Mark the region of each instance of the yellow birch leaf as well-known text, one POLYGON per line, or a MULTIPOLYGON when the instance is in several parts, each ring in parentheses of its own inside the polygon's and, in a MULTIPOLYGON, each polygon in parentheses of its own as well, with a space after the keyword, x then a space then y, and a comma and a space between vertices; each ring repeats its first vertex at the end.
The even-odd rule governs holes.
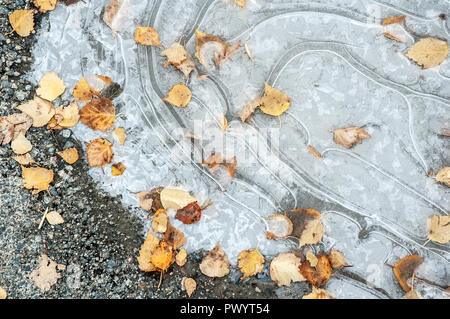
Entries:
POLYGON ((189 297, 193 294, 192 293, 196 290, 197 285, 194 279, 190 278, 185 278, 183 281, 183 285, 189 297))
POLYGON ((329 253, 328 258, 333 269, 340 269, 348 265, 342 253, 332 248, 329 253))
POLYGON ((31 142, 27 139, 23 133, 20 133, 11 143, 11 148, 15 154, 22 155, 31 151, 32 147, 32 146, 31 142))
POLYGON ((181 267, 185 265, 187 261, 187 254, 186 249, 182 248, 177 254, 176 257, 175 261, 176 260, 177 265, 181 267))
POLYGON ((114 139, 118 141, 121 145, 123 145, 125 141, 127 136, 124 128, 119 127, 119 128, 114 129, 113 133, 112 134, 114 139))
POLYGON ((37 287, 41 289, 41 292, 45 292, 51 289, 52 286, 57 283, 58 279, 61 278, 61 274, 57 272, 56 268, 58 267, 58 269, 64 268, 64 266, 58 264, 52 260, 45 254, 39 257, 39 268, 35 270, 30 274, 29 278, 34 282, 37 287))
POLYGON ((259 273, 263 270, 264 264, 264 258, 262 254, 256 249, 251 249, 249 250, 245 250, 241 252, 238 256, 238 266, 243 274, 242 280, 248 277, 253 276, 259 273))
POLYGON ((23 165, 30 165, 35 163, 35 162, 32 156, 28 153, 25 154, 11 157, 20 164, 23 165))
POLYGON ((270 267, 270 276, 273 281, 279 286, 290 286, 291 282, 296 282, 305 281, 305 278, 299 273, 299 268, 301 264, 301 259, 292 253, 281 253, 274 258, 271 262, 270 267))
POLYGON ((95 91, 92 89, 87 81, 83 76, 78 83, 76 85, 73 90, 73 97, 81 101, 87 101, 92 99, 95 91))
POLYGON ((167 270, 170 265, 172 264, 172 260, 173 254, 172 247, 162 240, 159 245, 154 251, 151 257, 151 262, 154 266, 158 268, 158 271, 163 271, 167 270))
POLYGON ((420 39, 404 54, 409 58, 425 69, 436 66, 440 65, 447 57, 449 52, 448 48, 448 44, 446 41, 430 37, 420 39))
POLYGON ((191 203, 199 200, 196 198, 191 196, 187 191, 177 188, 170 187, 166 187, 161 191, 160 195, 162 206, 166 209, 175 209, 177 210, 185 207, 191 203))
POLYGON ((137 27, 134 36, 136 42, 147 46, 161 46, 158 33, 154 28, 150 27, 137 27))
POLYGON ((265 93, 261 100, 260 107, 261 111, 267 114, 274 116, 278 116, 282 114, 289 108, 291 103, 291 99, 284 93, 278 90, 273 88, 266 83, 265 84, 265 93))
POLYGON ((73 164, 79 159, 79 155, 77 150, 74 148, 68 148, 68 149, 61 151, 57 152, 58 155, 63 158, 63 160, 69 164, 73 164))
POLYGON ((339 144, 347 148, 350 148, 364 139, 372 138, 372 136, 361 127, 352 126, 352 127, 337 129, 333 131, 334 135, 334 141, 339 144))
POLYGON ((126 166, 122 163, 121 162, 113 164, 111 168, 112 176, 118 176, 122 175, 125 170, 126 170, 126 166))
POLYGON ((443 244, 447 244, 450 240, 450 216, 446 216, 432 215, 427 221, 427 235, 430 240, 443 244))
POLYGON ((80 116, 80 120, 86 125, 94 130, 99 130, 105 132, 112 126, 116 116, 114 107, 111 100, 102 97, 94 99, 83 107, 79 112, 80 116))
POLYGON ((206 254, 199 266, 202 273, 207 276, 212 278, 219 277, 223 277, 229 274, 230 270, 230 263, 226 254, 221 248, 218 242, 215 247, 210 251, 206 254))
POLYGON ((2 300, 6 299, 8 294, 7 293, 7 292, 4 288, 0 287, 0 300, 2 300))
POLYGON ((53 103, 40 98, 36 95, 33 100, 27 102, 27 103, 17 106, 17 110, 18 109, 32 118, 34 127, 41 127, 45 125, 52 119, 55 114, 55 108, 53 107, 53 103))
POLYGON ((167 229, 168 221, 167 213, 164 209, 160 209, 154 214, 152 224, 152 230, 157 233, 165 233, 167 229))
POLYGON ((167 49, 161 52, 161 56, 166 56, 167 58, 164 64, 164 67, 169 67, 167 66, 172 65, 175 67, 185 75, 186 79, 188 79, 190 74, 195 68, 195 63, 192 57, 180 43, 174 43, 167 49))
POLYGON ((302 299, 335 299, 329 292, 324 289, 313 286, 312 288, 312 292, 310 294, 306 295, 303 296, 302 299))
POLYGON ((154 251, 159 244, 159 239, 155 236, 149 231, 145 240, 143 244, 140 249, 139 256, 137 257, 139 269, 146 272, 155 271, 157 270, 155 266, 151 263, 151 257, 154 251))
POLYGON ((32 194, 36 194, 42 191, 47 190, 48 192, 49 185, 53 180, 54 175, 53 170, 49 170, 44 168, 39 167, 35 167, 27 168, 21 165, 22 169, 22 176, 25 189, 32 189, 32 194))
POLYGON ((30 35, 31 31, 33 31, 34 27, 34 10, 16 10, 9 16, 9 20, 12 27, 16 33, 22 37, 26 37, 30 35))
POLYGON ((436 181, 444 184, 449 187, 450 187, 450 167, 444 167, 437 173, 436 177, 436 181))
POLYGON ((55 211, 50 211, 52 212, 48 212, 45 217, 50 225, 58 225, 64 223, 64 219, 62 217, 59 213, 55 211))
POLYGON ((241 7, 245 7, 246 5, 246 0, 234 0, 234 1, 237 5, 241 7))
POLYGON ((179 83, 170 89, 167 95, 163 100, 177 107, 183 108, 187 106, 191 100, 192 96, 192 92, 191 91, 187 86, 182 83, 179 83))
POLYGON ((62 80, 58 76, 55 72, 47 72, 41 79, 39 82, 39 87, 36 91, 37 95, 45 100, 52 101, 59 97, 62 93, 63 94, 66 88, 62 80))
POLYGON ((38 9, 39 7, 39 12, 44 13, 54 10, 58 2, 58 0, 34 0, 34 4, 38 9))
POLYGON ((74 99, 67 107, 61 106, 55 109, 55 116, 57 115, 59 119, 56 124, 64 128, 68 127, 72 127, 76 125, 78 122, 80 118, 78 106, 77 102, 74 99))
POLYGON ((91 141, 91 143, 85 143, 87 150, 87 154, 88 162, 91 167, 103 167, 112 162, 113 154, 112 149, 112 145, 107 139, 102 138, 96 139, 91 141))

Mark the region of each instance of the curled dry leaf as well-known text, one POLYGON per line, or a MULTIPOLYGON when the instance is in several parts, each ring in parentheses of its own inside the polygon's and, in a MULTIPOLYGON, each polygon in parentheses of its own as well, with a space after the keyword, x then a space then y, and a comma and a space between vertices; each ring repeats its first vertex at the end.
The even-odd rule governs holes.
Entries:
POLYGON ((207 67, 210 65, 206 62, 211 59, 211 56, 214 57, 214 61, 217 67, 221 67, 230 57, 236 53, 240 46, 240 41, 239 41, 232 45, 228 46, 226 42, 219 37, 210 35, 195 29, 196 39, 196 53, 195 55, 201 64, 207 67))
POLYGON ((261 97, 257 97, 259 98, 256 98, 247 103, 243 109, 239 111, 239 116, 240 118, 242 123, 244 123, 254 112, 260 105, 261 103, 261 97))
POLYGON ((96 98, 84 106, 79 112, 81 121, 90 128, 94 130, 99 130, 105 132, 112 127, 115 117, 115 109, 110 99, 104 98, 96 98))
POLYGON ((43 99, 48 101, 52 101, 59 97, 62 93, 63 94, 66 88, 62 80, 58 76, 55 72, 47 72, 41 79, 39 82, 39 87, 36 91, 37 95, 43 99))
POLYGON ((187 240, 183 232, 180 231, 171 225, 169 221, 168 221, 167 225, 167 229, 163 236, 163 240, 175 250, 180 248, 181 247, 185 244, 187 240))
POLYGON ((265 260, 262 254, 256 249, 252 249, 248 250, 243 250, 238 256, 238 266, 243 274, 242 280, 248 277, 253 276, 259 273, 263 270, 265 260))
POLYGON ((291 282, 296 282, 305 281, 305 279, 298 270, 301 264, 301 259, 293 253, 281 253, 275 257, 272 261, 270 265, 270 276, 273 281, 277 283, 278 286, 290 286, 291 282))
POLYGON ((322 157, 320 153, 313 147, 311 145, 307 145, 307 148, 316 158, 321 159, 322 159, 322 157))
POLYGON ((187 254, 186 249, 182 248, 177 254, 175 260, 177 264, 177 265, 181 267, 185 265, 187 261, 187 254))
POLYGON ((408 255, 400 260, 394 265, 393 270, 394 274, 400 285, 405 292, 409 292, 412 287, 409 282, 418 266, 420 266, 423 262, 425 260, 418 255, 408 255))
POLYGON ((179 43, 174 43, 167 49, 161 52, 161 56, 166 56, 167 58, 164 64, 164 67, 169 67, 167 66, 172 65, 182 72, 188 80, 190 74, 195 68, 195 63, 193 59, 186 50, 184 46, 179 43))
POLYGON ((450 167, 444 167, 437 173, 436 177, 436 181, 444 184, 449 187, 450 187, 450 167))
POLYGON ((340 269, 348 265, 342 253, 332 248, 329 253, 328 258, 333 269, 340 269))
POLYGON ((48 101, 42 99, 37 96, 35 96, 33 100, 27 102, 27 103, 17 106, 17 110, 18 109, 32 118, 32 125, 35 127, 41 127, 47 124, 50 120, 55 114, 55 110, 52 103, 48 101))
POLYGON ((64 223, 64 219, 62 217, 59 213, 55 211, 51 211, 46 214, 45 217, 50 225, 56 225, 64 223))
POLYGON ((154 28, 150 27, 137 27, 136 32, 135 30, 134 38, 137 43, 148 46, 161 46, 158 33, 154 28))
POLYGON ((112 134, 114 139, 118 141, 120 145, 124 145, 125 141, 127 136, 124 128, 119 127, 119 128, 114 129, 113 133, 112 134))
POLYGON ((229 274, 230 270, 230 263, 226 254, 221 248, 218 242, 215 247, 210 251, 206 254, 199 266, 202 273, 207 276, 212 278, 219 277, 223 277, 229 274))
POLYGON ((173 105, 180 108, 183 108, 187 106, 191 100, 192 96, 192 92, 191 91, 187 86, 182 83, 179 83, 171 88, 168 93, 166 97, 162 100, 173 105))
POLYGON ((450 239, 450 216, 444 216, 432 215, 427 221, 427 235, 430 240, 443 244, 449 243, 450 239))
POLYGON ((162 205, 165 209, 180 209, 185 207, 191 203, 199 200, 192 196, 186 191, 178 188, 170 187, 165 187, 160 193, 160 197, 162 205))
POLYGON ((185 278, 183 281, 183 285, 189 297, 193 294, 192 293, 196 290, 197 285, 194 279, 190 278, 185 278))
POLYGON ((43 13, 54 10, 58 2, 58 0, 34 0, 34 4, 38 9, 39 7, 39 12, 43 13))
POLYGON ((21 165, 22 171, 22 176, 25 189, 32 189, 32 194, 36 194, 42 191, 47 190, 48 192, 49 185, 53 180, 54 175, 53 170, 49 170, 44 168, 39 167, 35 167, 27 168, 21 165))
POLYGON ((291 210, 286 212, 286 216, 292 221, 294 228, 292 234, 292 236, 299 238, 299 249, 305 245, 310 245, 317 244, 322 238, 324 234, 324 227, 320 219, 321 217, 320 212, 312 209, 303 209, 299 209, 291 210))
POLYGON ((185 224, 192 224, 197 222, 201 219, 202 210, 198 204, 196 203, 198 202, 195 202, 191 203, 185 207, 177 210, 177 212, 175 216, 175 218, 179 220, 185 224))
POLYGON ((448 49, 448 44, 446 41, 430 37, 420 39, 404 54, 409 58, 425 69, 436 66, 440 65, 447 57, 449 52, 448 49))
POLYGON ((56 268, 60 269, 64 269, 65 267, 56 263, 52 260, 45 254, 39 257, 39 268, 35 270, 31 273, 29 277, 42 292, 48 291, 57 282, 60 277, 61 279, 61 274, 57 272, 56 268))
POLYGON ((388 32, 384 32, 383 35, 387 38, 400 42, 405 42, 402 39, 388 32))
POLYGON ((74 148, 68 148, 68 149, 61 151, 57 152, 57 153, 63 160, 69 164, 73 164, 78 160, 79 156, 78 151, 74 148))
POLYGON ((154 251, 159 244, 159 239, 155 236, 149 231, 147 235, 146 239, 141 247, 139 254, 139 256, 137 257, 139 269, 143 271, 149 272, 152 271, 156 271, 156 267, 151 263, 151 257, 154 251))
POLYGON ((168 221, 167 213, 164 209, 160 209, 154 214, 152 224, 152 230, 157 233, 165 233, 167 229, 168 221))
POLYGON ((268 228, 266 235, 267 239, 284 239, 291 235, 293 231, 293 224, 291 220, 287 216, 280 214, 276 214, 267 218, 267 222, 268 228))
POLYGON ((105 8, 103 17, 103 21, 109 26, 112 31, 114 35, 119 30, 124 19, 128 18, 127 13, 128 4, 129 0, 111 0, 109 4, 105 8))
POLYGON ((333 131, 334 135, 334 140, 336 143, 341 145, 347 148, 350 148, 364 139, 372 138, 372 136, 368 133, 361 127, 352 126, 352 127, 343 128, 339 129, 333 131))
POLYGON ((4 288, 0 287, 0 300, 2 300, 6 299, 8 294, 7 293, 7 292, 4 288))
POLYGON ((112 149, 112 145, 107 139, 102 138, 96 139, 91 141, 91 143, 85 143, 87 150, 87 156, 88 162, 91 167, 103 167, 112 162, 113 154, 112 149))
POLYGON ((150 260, 152 264, 156 267, 158 271, 164 271, 168 269, 169 267, 173 262, 173 252, 172 247, 163 240, 160 243, 153 252, 153 253, 150 260))
POLYGON ((382 25, 384 26, 397 23, 403 23, 405 20, 406 16, 402 15, 400 16, 395 16, 386 18, 382 21, 382 25))
POLYGON ((319 288, 317 288, 313 286, 312 288, 312 292, 310 294, 306 295, 303 296, 302 299, 335 299, 329 292, 323 289, 319 288))
POLYGON ((308 260, 304 261, 299 268, 300 272, 305 279, 312 285, 316 287, 321 287, 325 285, 329 278, 331 274, 331 266, 327 256, 323 255, 317 255, 317 263, 315 267, 313 267, 308 260))
POLYGON ((222 166, 226 168, 231 178, 233 178, 236 170, 237 160, 236 161, 236 156, 231 157, 233 158, 226 159, 223 154, 217 153, 211 153, 211 155, 204 161, 202 163, 203 166, 207 165, 210 169, 212 174, 219 166, 222 166))
POLYGON ((154 213, 159 210, 163 208, 160 197, 160 193, 163 189, 163 187, 159 187, 152 189, 152 191, 151 192, 145 191, 139 192, 138 195, 140 203, 140 207, 152 213, 154 213))
POLYGON ((119 162, 120 163, 116 163, 111 166, 111 170, 112 176, 118 176, 122 175, 125 170, 126 170, 126 166, 123 163, 119 162))
POLYGON ((291 99, 284 93, 278 90, 273 88, 265 82, 265 95, 261 98, 260 107, 261 111, 267 114, 274 116, 278 116, 282 114, 289 108, 291 103, 291 99))
POLYGON ((23 165, 30 165, 35 163, 35 162, 32 156, 28 153, 23 155, 13 156, 12 158, 20 164, 23 165))
POLYGON ((73 97, 81 101, 87 101, 92 99, 94 94, 95 95, 99 95, 99 93, 92 88, 90 86, 86 79, 83 76, 78 83, 76 85, 73 90, 73 97))
POLYGON ((16 10, 11 14, 9 16, 9 21, 13 29, 18 35, 22 37, 26 37, 30 35, 31 31, 33 31, 34 27, 34 10, 16 10))
POLYGON ((11 143, 11 148, 15 154, 22 155, 31 151, 32 147, 32 146, 31 142, 27 139, 23 133, 20 133, 11 143))

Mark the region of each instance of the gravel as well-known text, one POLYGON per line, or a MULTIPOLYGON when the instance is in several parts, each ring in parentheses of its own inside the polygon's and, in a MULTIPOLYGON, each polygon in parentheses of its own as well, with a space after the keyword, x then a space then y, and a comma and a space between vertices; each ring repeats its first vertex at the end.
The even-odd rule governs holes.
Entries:
MULTIPOLYGON (((240 282, 240 272, 234 268, 229 277, 212 280, 200 273, 198 265, 204 254, 202 250, 189 255, 187 264, 181 268, 174 264, 164 276, 159 290, 160 273, 142 273, 137 266, 136 257, 143 240, 139 234, 142 230, 142 225, 132 212, 122 207, 119 198, 112 198, 100 190, 90 177, 80 141, 71 138, 70 130, 52 132, 43 128, 31 128, 27 134, 33 146, 31 153, 38 166, 54 170, 55 176, 48 193, 43 191, 36 196, 22 187, 21 168, 12 158, 13 154, 9 145, 0 148, 0 286, 7 290, 9 298, 187 298, 187 293, 180 288, 184 277, 193 277, 197 282, 197 289, 190 298, 294 298, 308 291, 305 283, 295 284, 293 288, 276 291, 276 286, 269 278, 268 263, 263 275, 240 282), (45 253, 54 261, 67 267, 57 283, 47 292, 42 292, 29 278, 30 273, 37 268, 38 257, 45 253), (39 231, 38 226, 46 209, 58 211, 66 221, 63 225, 50 226, 47 222, 39 231), (82 158, 73 165, 66 164, 55 152, 75 146, 82 158)), ((26 75, 33 61, 32 50, 36 34, 35 30, 28 38, 20 37, 12 31, 7 17, 15 10, 34 8, 31 0, 0 0, 0 116, 16 113, 15 107, 34 96, 36 84, 26 80, 26 75)), ((46 14, 35 13, 35 29, 39 29, 41 19, 46 19, 46 14)))

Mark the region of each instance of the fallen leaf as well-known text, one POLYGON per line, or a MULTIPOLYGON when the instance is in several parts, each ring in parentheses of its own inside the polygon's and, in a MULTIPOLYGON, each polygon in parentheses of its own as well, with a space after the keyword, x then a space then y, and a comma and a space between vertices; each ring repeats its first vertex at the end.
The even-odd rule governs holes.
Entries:
POLYGON ((113 33, 113 36, 119 30, 122 23, 125 18, 127 18, 127 8, 128 0, 111 0, 109 4, 105 8, 103 17, 103 21, 109 26, 113 33))
POLYGON ((241 7, 245 7, 246 5, 246 0, 234 0, 234 1, 237 5, 241 7))
POLYGON ((294 228, 292 234, 292 236, 299 238, 299 248, 300 248, 306 245, 310 245, 317 244, 322 238, 324 234, 324 227, 320 219, 320 212, 312 209, 300 209, 291 210, 286 212, 286 216, 292 221, 294 228))
POLYGON ((185 265, 187 261, 187 254, 186 249, 182 248, 177 254, 175 260, 177 264, 177 265, 181 267, 185 265))
POLYGON ((27 103, 17 106, 17 110, 18 109, 32 118, 32 125, 35 127, 41 127, 47 124, 52 118, 55 114, 55 108, 53 107, 53 103, 42 99, 37 96, 35 96, 33 100, 27 102, 27 103))
POLYGON ((175 216, 175 218, 179 220, 185 224, 191 224, 195 223, 199 221, 201 217, 202 211, 200 207, 197 203, 198 202, 194 202, 189 204, 185 207, 177 210, 177 212, 175 216))
POLYGON ((32 157, 29 153, 21 155, 11 157, 20 164, 23 165, 30 165, 35 163, 34 159, 32 157))
POLYGON ((321 159, 322 159, 322 157, 320 153, 313 147, 311 145, 307 145, 307 148, 316 158, 321 159))
POLYGON ((301 259, 292 253, 281 253, 275 257, 272 261, 270 265, 270 276, 273 281, 279 286, 290 286, 291 282, 297 282, 306 281, 299 271, 299 268, 301 264, 301 259))
POLYGON ((342 253, 332 248, 329 253, 328 258, 333 269, 340 269, 348 265, 342 253))
POLYGON ((405 294, 402 298, 403 299, 423 299, 419 293, 413 288, 405 294))
POLYGON ((417 255, 408 255, 400 260, 394 265, 393 270, 394 274, 403 290, 408 293, 412 288, 408 281, 412 278, 417 267, 423 263, 424 259, 417 255))
POLYGON ((237 163, 236 156, 226 159, 223 154, 217 153, 211 153, 211 154, 207 159, 202 162, 202 165, 205 166, 205 165, 209 167, 212 173, 220 166, 222 166, 226 168, 231 178, 233 178, 235 174, 236 168, 237 163))
POLYGON ((221 67, 230 57, 236 53, 240 46, 240 41, 239 41, 232 45, 228 46, 227 42, 223 41, 220 37, 210 35, 195 29, 196 41, 196 53, 195 55, 201 64, 207 67, 209 66, 208 62, 208 55, 214 57, 214 61, 217 67, 221 67))
POLYGON ((111 170, 112 176, 118 176, 122 175, 125 170, 126 170, 126 166, 123 163, 119 162, 120 163, 116 163, 111 166, 111 170))
POLYGON ((152 192, 144 191, 137 193, 139 198, 140 203, 140 207, 152 213, 154 213, 159 210, 163 208, 160 197, 160 193, 163 189, 163 187, 159 187, 152 189, 152 192))
POLYGON ((158 271, 163 271, 167 270, 170 265, 171 265, 173 261, 172 260, 173 254, 172 247, 164 241, 161 241, 158 247, 154 250, 152 255, 151 258, 151 263, 156 267, 158 271))
POLYGON ((39 267, 30 274, 29 278, 34 281, 35 285, 39 288, 44 292, 48 291, 53 285, 57 283, 58 279, 61 278, 61 274, 57 272, 56 267, 59 269, 64 268, 64 266, 58 264, 49 258, 47 255, 44 254, 39 257, 39 267))
POLYGON ((403 16, 395 16, 386 18, 382 21, 382 25, 385 26, 390 24, 399 23, 403 23, 405 20, 406 16, 402 15, 403 16))
POLYGON ((73 97, 81 101, 87 101, 92 99, 94 94, 95 95, 99 95, 99 93, 90 87, 89 83, 87 81, 83 76, 78 83, 76 85, 73 90, 73 97))
POLYGON ((152 224, 152 230, 157 233, 165 233, 167 229, 168 221, 167 213, 164 209, 160 209, 154 214, 152 224))
POLYGON ((77 102, 74 99, 67 107, 61 106, 55 109, 55 117, 58 117, 57 124, 57 125, 62 127, 64 128, 76 126, 80 118, 78 106, 77 102))
POLYGON ((30 34, 34 29, 34 10, 16 10, 11 14, 9 16, 9 21, 13 29, 16 33, 22 37, 26 37, 30 35, 30 34))
POLYGON ((177 188, 169 187, 165 187, 160 193, 160 197, 162 205, 166 210, 171 209, 180 209, 185 207, 190 203, 198 201, 198 199, 190 195, 187 191, 177 188))
POLYGON ((137 27, 136 32, 135 30, 134 38, 137 43, 148 46, 161 46, 158 33, 154 28, 150 27, 137 27))
POLYGON ((238 256, 238 266, 243 274, 241 281, 246 278, 250 277, 262 272, 264 265, 265 260, 263 255, 256 249, 252 249, 246 250, 240 252, 238 256))
POLYGON ((185 85, 183 83, 179 83, 171 88, 168 93, 166 97, 162 100, 169 103, 177 107, 182 108, 186 107, 189 103, 190 102, 192 97, 192 93, 190 89, 185 85))
POLYGON ((260 107, 261 111, 267 114, 274 116, 278 116, 282 114, 289 108, 291 103, 291 99, 284 93, 278 90, 273 88, 266 83, 265 84, 265 95, 261 98, 260 107))
POLYGON ((319 288, 317 288, 313 286, 312 288, 312 292, 310 294, 306 295, 303 296, 302 299, 335 299, 329 292, 323 289, 319 288))
POLYGON ((427 235, 430 240, 443 244, 449 243, 450 239, 450 216, 446 216, 432 215, 427 221, 427 235))
POLYGON ((222 116, 221 118, 222 126, 221 124, 221 129, 222 133, 225 133, 227 131, 228 127, 228 121, 225 116, 222 116))
POLYGON ((7 292, 4 288, 0 287, 0 300, 3 300, 7 298, 7 292))
POLYGON ((20 133, 11 143, 11 148, 15 154, 22 155, 31 151, 32 147, 32 146, 31 142, 27 139, 23 133, 20 133))
POLYGON ((15 113, 8 116, 7 115, 7 120, 12 124, 14 125, 14 130, 13 139, 17 137, 20 133, 25 134, 26 134, 29 129, 32 125, 33 124, 33 120, 30 116, 25 113, 15 113))
POLYGON ((138 265, 140 270, 148 272, 157 270, 155 266, 151 263, 151 257, 154 251, 159 244, 159 239, 155 236, 149 231, 145 240, 140 250, 139 255, 137 258, 138 262, 138 265))
POLYGON ((317 263, 318 263, 318 259, 311 251, 307 250, 305 255, 306 259, 307 260, 308 260, 311 266, 312 267, 316 267, 317 263))
POLYGON ((372 138, 372 136, 368 133, 361 127, 352 126, 352 127, 337 129, 333 131, 334 135, 334 140, 336 143, 341 145, 347 148, 350 148, 364 139, 372 138))
POLYGON ((450 167, 444 167, 437 173, 436 177, 436 181, 444 184, 449 187, 450 187, 450 167))
POLYGON ((182 72, 188 80, 190 74, 195 68, 195 63, 193 59, 186 50, 184 46, 179 43, 174 43, 167 49, 161 52, 161 56, 165 56, 168 58, 164 64, 165 67, 172 65, 182 72))
POLYGON ((34 0, 34 4, 38 9, 39 7, 39 12, 43 13, 54 10, 58 2, 58 0, 34 0))
POLYGON ((59 97, 62 93, 63 94, 66 88, 62 80, 58 76, 55 72, 47 72, 41 79, 39 82, 39 87, 36 91, 37 95, 43 99, 48 101, 52 101, 59 97))
POLYGON ((409 58, 425 69, 436 66, 440 65, 447 57, 449 52, 448 48, 448 44, 446 41, 430 37, 420 39, 404 54, 409 58))
POLYGON ((35 167, 27 168, 21 165, 22 171, 22 176, 25 189, 32 189, 32 194, 36 194, 42 191, 47 190, 48 192, 49 185, 53 180, 54 175, 53 170, 49 170, 44 168, 39 167, 35 167))
POLYGON ((185 244, 187 240, 183 232, 180 231, 171 225, 169 221, 168 220, 167 229, 163 236, 163 240, 175 250, 179 249, 181 247, 185 244))
POLYGON ((114 139, 118 141, 123 146, 126 139, 127 136, 124 128, 122 128, 118 127, 120 128, 115 128, 112 134, 114 139))
POLYGON ((6 117, 0 117, 0 145, 6 145, 10 143, 12 141, 14 132, 14 125, 8 121, 6 117))
POLYGON ((323 255, 318 255, 317 257, 318 261, 315 267, 313 267, 308 260, 303 261, 299 268, 300 272, 305 279, 312 285, 316 287, 321 287, 325 285, 329 278, 331 274, 331 266, 327 256, 323 255))
POLYGON ((197 285, 194 279, 190 278, 185 278, 183 281, 183 285, 189 297, 193 294, 192 293, 196 290, 197 285))
POLYGON ((267 218, 267 225, 268 225, 266 238, 271 239, 284 239, 291 235, 293 231, 293 224, 291 220, 287 216, 280 214, 276 214, 267 218))
POLYGON ((402 42, 403 44, 404 41, 398 37, 388 32, 384 32, 383 35, 387 38, 395 40, 399 42, 402 42))
POLYGON ((87 150, 86 152, 89 165, 92 167, 103 167, 112 162, 113 154, 112 149, 112 145, 107 139, 102 138, 96 139, 91 141, 91 143, 85 143, 87 150))
POLYGON ((55 211, 51 211, 46 214, 45 217, 51 226, 52 225, 56 225, 64 223, 64 219, 62 217, 59 213, 55 211))
POLYGON ((75 148, 68 148, 68 149, 61 151, 57 152, 57 153, 63 160, 69 164, 73 164, 77 161, 79 157, 78 152, 75 148))
POLYGON ((81 121, 90 128, 94 130, 99 130, 105 132, 111 128, 115 119, 115 109, 110 99, 104 98, 96 98, 84 106, 79 112, 81 121))
POLYGON ((226 254, 221 248, 218 242, 215 247, 210 251, 206 254, 199 266, 202 273, 207 276, 212 278, 219 277, 223 277, 229 274, 230 270, 230 263, 226 254))

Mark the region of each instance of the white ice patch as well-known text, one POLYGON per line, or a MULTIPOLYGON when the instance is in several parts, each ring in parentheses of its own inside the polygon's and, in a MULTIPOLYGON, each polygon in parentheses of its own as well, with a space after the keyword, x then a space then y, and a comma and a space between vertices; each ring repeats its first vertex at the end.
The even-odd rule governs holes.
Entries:
MULTIPOLYGON (((109 194, 121 196, 123 204, 139 212, 136 192, 159 186, 177 186, 189 191, 203 203, 212 202, 197 224, 183 225, 170 214, 172 223, 186 234, 188 251, 211 248, 219 241, 234 265, 241 250, 257 247, 268 258, 297 246, 295 241, 266 241, 264 217, 293 208, 313 208, 322 212, 327 235, 316 250, 328 251, 332 247, 341 251, 352 266, 348 271, 364 279, 366 284, 342 274, 331 279, 327 287, 336 297, 399 297, 403 295, 389 266, 408 253, 419 253, 426 261, 418 274, 443 287, 450 285, 450 246, 431 243, 421 246, 426 240, 426 219, 433 214, 447 215, 450 205, 449 190, 426 176, 429 170, 449 166, 449 140, 436 134, 448 124, 450 99, 450 62, 429 70, 422 70, 402 54, 417 36, 424 34, 449 39, 449 28, 436 17, 433 12, 449 12, 450 4, 442 1, 428 2, 394 1, 390 4, 382 4, 378 1, 359 1, 344 5, 341 1, 295 2, 253 0, 245 10, 219 0, 127 1, 127 10, 114 26, 117 31, 115 38, 101 17, 107 0, 91 0, 67 7, 61 4, 44 20, 35 50, 35 65, 30 77, 35 84, 48 71, 57 72, 68 88, 60 100, 70 102, 73 88, 82 76, 107 75, 124 88, 123 93, 113 101, 118 114, 114 127, 125 127, 128 136, 124 146, 114 144, 114 162, 123 162, 127 168, 122 176, 112 177, 109 169, 92 168, 89 173, 109 194), (193 56, 195 48, 194 29, 220 36, 230 44, 240 40, 247 43, 254 58, 252 63, 242 49, 220 69, 199 67, 200 73, 210 73, 209 79, 197 80, 197 72, 193 73, 188 84, 194 95, 187 109, 176 109, 160 100, 174 84, 185 81, 181 73, 172 67, 165 69, 158 48, 138 46, 133 39, 137 23, 142 26, 151 25, 159 31, 162 45, 167 47, 176 41, 182 41, 193 56), (293 99, 290 109, 278 119, 256 112, 249 124, 241 125, 236 112, 263 91, 265 81, 293 99), (223 143, 228 154, 237 156, 237 175, 231 180, 220 172, 212 174, 199 163, 213 151, 218 151, 223 143), (329 130, 354 125, 363 126, 373 137, 348 150, 336 145, 329 130), (384 38, 380 22, 383 17, 408 13, 406 44, 384 38), (323 160, 316 159, 305 147, 309 144, 323 154, 323 160), (194 149, 184 133, 192 133, 201 138, 194 149), (222 114, 230 120, 227 134, 221 132, 222 114)), ((112 134, 92 130, 81 123, 71 130, 81 142, 105 136, 113 142, 112 134)), ((443 289, 420 281, 418 288, 425 297, 446 297, 443 289)))

